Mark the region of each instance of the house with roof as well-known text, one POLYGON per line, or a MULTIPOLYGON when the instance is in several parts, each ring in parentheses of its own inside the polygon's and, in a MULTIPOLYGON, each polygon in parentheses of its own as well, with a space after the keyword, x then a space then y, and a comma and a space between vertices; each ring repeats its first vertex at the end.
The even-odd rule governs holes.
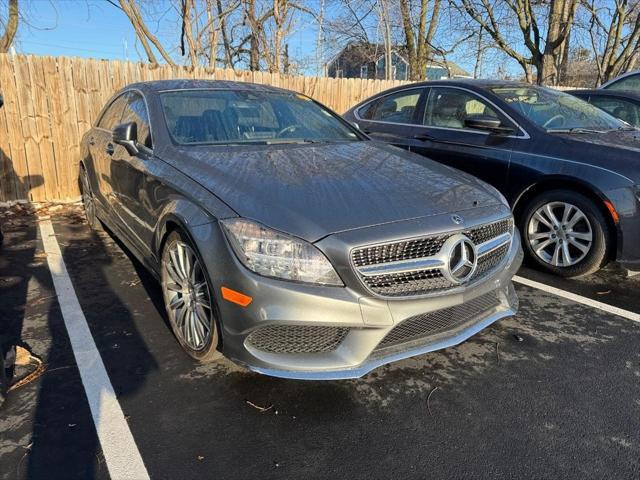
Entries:
MULTIPOLYGON (((380 44, 354 42, 349 44, 334 56, 325 66, 327 76, 335 78, 385 79, 385 53, 384 46, 380 44)), ((436 80, 448 78, 473 78, 470 74, 453 62, 431 61, 426 68, 426 79, 431 80, 436 80)), ((410 75, 410 69, 404 46, 392 50, 391 54, 392 62, 392 78, 396 80, 408 80, 410 75)))

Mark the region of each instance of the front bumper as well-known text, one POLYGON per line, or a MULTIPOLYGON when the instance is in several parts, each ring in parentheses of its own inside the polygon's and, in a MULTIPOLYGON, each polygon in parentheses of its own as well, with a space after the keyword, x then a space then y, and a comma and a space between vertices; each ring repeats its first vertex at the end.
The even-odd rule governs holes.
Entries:
MULTIPOLYGON (((244 308, 218 298, 220 313, 224 355, 251 370, 272 376, 295 379, 323 380, 357 378, 384 364, 458 344, 497 320, 516 314, 518 302, 510 280, 522 263, 522 252, 519 235, 515 232, 509 253, 500 267, 477 283, 455 293, 417 298, 387 299, 364 294, 359 290, 346 287, 321 287, 265 278, 252 273, 242 266, 232 254, 224 258, 212 254, 203 256, 209 271, 224 271, 224 285, 252 296, 254 301, 244 308), (340 328, 348 332, 334 350, 319 353, 297 352, 277 353, 256 348, 249 339, 252 333, 273 325, 284 326, 319 326, 340 328), (427 313, 443 311, 461 306, 488 294, 497 299, 489 308, 458 321, 449 329, 403 343, 380 349, 380 343, 390 331, 407 319, 427 313)), ((208 242, 218 233, 210 231, 205 236, 208 242)), ((221 284, 212 279, 218 297, 221 284)))

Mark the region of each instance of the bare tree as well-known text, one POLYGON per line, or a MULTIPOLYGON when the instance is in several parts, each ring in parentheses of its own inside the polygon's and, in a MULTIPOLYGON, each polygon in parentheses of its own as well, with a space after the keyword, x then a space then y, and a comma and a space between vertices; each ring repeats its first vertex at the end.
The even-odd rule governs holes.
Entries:
POLYGON ((558 58, 563 52, 564 44, 568 38, 579 1, 575 0, 460 0, 462 7, 473 20, 486 32, 490 35, 500 49, 520 64, 528 81, 533 81, 532 66, 536 71, 536 81, 540 84, 557 84, 559 80, 558 67, 558 58), (519 31, 519 39, 512 38, 510 34, 512 29, 519 31), (527 53, 516 47, 521 43, 527 53))
POLYGON ((149 43, 153 44, 164 60, 171 66, 175 66, 175 63, 160 42, 156 36, 152 34, 143 19, 137 4, 135 0, 119 0, 121 9, 128 17, 133 27, 135 32, 143 47, 150 63, 157 66, 157 60, 149 43))
POLYGON ((597 0, 584 0, 584 5, 589 15, 588 28, 591 45, 595 56, 598 73, 598 83, 603 83, 627 70, 635 68, 640 52, 640 2, 636 0, 611 0, 605 3, 597 0))
POLYGON ((0 38, 0 53, 6 53, 9 49, 15 37, 18 28, 19 20, 18 0, 9 0, 8 5, 8 12, 7 19, 4 25, 4 32, 0 38))
POLYGON ((378 15, 383 34, 384 53, 385 75, 385 79, 389 80, 393 78, 393 66, 392 55, 393 43, 391 35, 391 15, 388 3, 388 0, 377 0, 378 8, 378 15))
POLYGON ((417 81, 426 79, 426 68, 428 63, 432 58, 432 47, 435 33, 437 29, 439 19, 441 0, 433 0, 433 6, 429 0, 420 0, 418 14, 418 25, 414 25, 412 14, 414 9, 411 0, 400 0, 400 9, 405 38, 410 71, 410 78, 417 81))

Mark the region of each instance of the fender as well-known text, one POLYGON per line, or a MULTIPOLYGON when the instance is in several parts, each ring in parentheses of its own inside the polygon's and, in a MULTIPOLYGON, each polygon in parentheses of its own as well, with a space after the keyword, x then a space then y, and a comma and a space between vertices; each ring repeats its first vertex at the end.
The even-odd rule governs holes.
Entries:
POLYGON ((154 233, 153 248, 153 254, 155 259, 155 263, 159 265, 159 259, 163 241, 173 225, 178 227, 191 237, 191 229, 195 227, 216 222, 218 219, 199 206, 185 198, 179 198, 167 203, 160 214, 154 233))

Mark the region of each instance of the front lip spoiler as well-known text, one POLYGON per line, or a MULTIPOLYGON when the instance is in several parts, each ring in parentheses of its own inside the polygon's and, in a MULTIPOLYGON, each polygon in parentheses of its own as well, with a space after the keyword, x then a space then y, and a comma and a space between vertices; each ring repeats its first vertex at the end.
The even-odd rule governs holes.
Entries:
POLYGON ((496 321, 516 314, 516 309, 508 308, 498 311, 452 336, 446 338, 437 342, 400 352, 367 361, 355 368, 341 370, 307 371, 280 370, 244 365, 249 370, 262 374, 275 377, 300 380, 335 380, 356 379, 383 365, 412 357, 418 355, 450 347, 461 343, 496 321))

